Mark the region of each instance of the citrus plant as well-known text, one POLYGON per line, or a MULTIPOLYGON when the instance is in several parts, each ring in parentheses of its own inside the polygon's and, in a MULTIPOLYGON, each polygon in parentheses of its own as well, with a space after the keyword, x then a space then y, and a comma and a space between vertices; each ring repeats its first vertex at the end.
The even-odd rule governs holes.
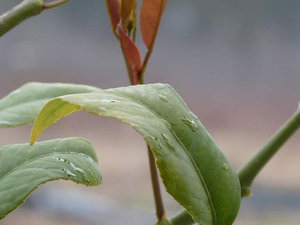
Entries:
MULTIPOLYGON (((63 117, 81 110, 100 116, 116 118, 121 122, 128 124, 142 136, 147 144, 158 225, 187 225, 196 223, 202 225, 232 225, 238 213, 241 199, 249 195, 252 182, 263 167, 288 139, 300 127, 300 108, 237 173, 200 121, 189 109, 181 97, 169 84, 144 84, 144 74, 153 49, 161 18, 166 7, 167 0, 142 0, 139 13, 140 32, 146 51, 143 61, 136 45, 137 21, 137 0, 106 0, 107 11, 111 22, 112 32, 120 43, 131 86, 103 90, 93 86, 53 83, 27 83, 0 100, 0 127, 2 128, 33 124, 29 144, 14 144, 0 147, 0 219, 22 204, 29 194, 40 185, 51 180, 64 179, 87 185, 97 185, 102 183, 96 156, 89 142, 82 138, 68 138, 51 140, 35 143, 41 132, 63 117), (160 191, 157 169, 167 191, 184 209, 175 216, 169 219, 166 215, 160 191)), ((66 0, 55 0, 51 2, 45 2, 41 0, 25 0, 17 6, 0 17, 0 35, 3 35, 15 26, 30 17, 67 2, 66 0)))

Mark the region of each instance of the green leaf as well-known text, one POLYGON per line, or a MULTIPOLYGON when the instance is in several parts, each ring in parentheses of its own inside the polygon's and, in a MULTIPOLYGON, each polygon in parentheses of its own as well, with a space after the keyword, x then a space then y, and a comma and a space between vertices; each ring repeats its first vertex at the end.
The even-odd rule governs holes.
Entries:
POLYGON ((190 112, 185 103, 172 87, 162 84, 153 84, 151 85, 142 85, 105 90, 95 93, 77 94, 56 98, 47 103, 38 116, 34 123, 31 135, 31 143, 33 143, 42 131, 62 117, 78 110, 84 110, 91 113, 107 117, 112 117, 130 125, 144 137, 156 157, 160 174, 167 191, 184 207, 197 223, 204 225, 227 225, 232 224, 237 214, 240 204, 240 185, 237 175, 223 154, 216 145, 212 138, 194 114, 190 112))
POLYGON ((13 127, 33 123, 34 120, 38 113, 46 102, 53 98, 64 95, 79 93, 85 93, 89 92, 98 91, 99 89, 91 86, 71 84, 53 83, 42 83, 32 82, 24 85, 12 92, 4 98, 0 100, 0 128, 13 127))
POLYGON ((101 181, 101 176, 98 168, 96 156, 90 144, 87 140, 80 138, 68 138, 64 139, 58 139, 37 143, 33 146, 26 144, 17 144, 4 146, 0 147, 0 219, 4 217, 13 210, 24 202, 27 197, 40 185, 48 181, 62 179, 69 180, 89 186, 98 185, 101 181))
POLYGON ((155 224, 158 225, 170 225, 170 223, 165 217, 165 215, 160 221, 155 224))

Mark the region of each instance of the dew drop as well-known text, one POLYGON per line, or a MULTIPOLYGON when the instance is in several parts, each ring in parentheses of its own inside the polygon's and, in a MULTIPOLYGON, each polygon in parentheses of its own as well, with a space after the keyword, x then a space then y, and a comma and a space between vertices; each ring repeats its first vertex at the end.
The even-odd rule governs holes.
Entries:
POLYGON ((158 137, 150 136, 150 138, 154 141, 159 141, 158 137))
POLYGON ((224 170, 228 170, 230 168, 228 164, 224 162, 222 167, 223 167, 224 170))
POLYGON ((163 95, 159 95, 159 99, 160 99, 164 102, 168 102, 168 98, 167 97, 163 95))
POLYGON ((187 117, 183 117, 182 120, 184 124, 188 126, 188 127, 192 129, 192 131, 196 131, 197 128, 198 130, 198 127, 196 123, 193 119, 187 117))
POLYGON ((75 178, 77 176, 69 170, 67 169, 62 169, 62 170, 67 177, 71 178, 75 178))
POLYGON ((168 129, 172 129, 172 127, 168 121, 163 119, 161 119, 165 125, 168 129))
POLYGON ((72 170, 73 170, 81 175, 81 177, 85 182, 89 182, 89 179, 87 175, 83 169, 77 166, 75 166, 75 164, 69 161, 65 161, 71 166, 72 170))
POLYGON ((171 144, 169 140, 165 134, 161 133, 161 135, 165 143, 168 147, 170 150, 175 151, 175 147, 171 144))
POLYGON ((121 102, 119 100, 111 99, 101 99, 98 101, 106 103, 114 103, 121 102))
POLYGON ((55 156, 54 158, 58 161, 65 162, 66 162, 66 160, 60 157, 55 156))

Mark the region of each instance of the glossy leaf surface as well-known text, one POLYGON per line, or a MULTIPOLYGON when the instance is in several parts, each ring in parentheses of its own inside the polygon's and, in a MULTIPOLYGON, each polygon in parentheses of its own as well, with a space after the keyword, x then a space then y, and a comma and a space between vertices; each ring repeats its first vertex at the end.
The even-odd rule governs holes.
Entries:
POLYGON ((33 143, 42 131, 62 117, 78 110, 84 110, 91 113, 103 116, 116 118, 130 125, 143 136, 155 155, 162 180, 168 192, 186 209, 196 222, 202 225, 228 225, 232 224, 237 214, 240 203, 240 185, 237 175, 223 154, 216 145, 211 137, 197 118, 187 107, 181 98, 171 86, 162 84, 154 84, 150 85, 142 85, 120 88, 103 90, 95 93, 77 94, 56 98, 47 103, 38 116, 34 123, 31 135, 31 143, 33 143))
POLYGON ((152 48, 153 43, 154 43, 157 32, 160 22, 160 20, 164 10, 167 3, 167 0, 142 0, 141 8, 140 13, 140 26, 142 38, 145 45, 148 49, 152 48))
POLYGON ((10 212, 23 203, 30 193, 36 189, 40 185, 48 181, 62 179, 69 180, 89 186, 98 185, 101 181, 101 176, 98 168, 96 156, 90 144, 87 140, 79 138, 68 138, 64 139, 58 139, 36 143, 33 147, 28 144, 17 144, 4 146, 0 147, 0 219, 4 217, 10 212))
POLYGON ((91 86, 71 84, 53 83, 42 83, 32 82, 24 85, 12 92, 4 98, 0 100, 0 128, 11 127, 33 123, 34 120, 40 110, 47 101, 53 98, 64 95, 78 93, 82 93, 91 92, 99 90, 99 89, 91 86))

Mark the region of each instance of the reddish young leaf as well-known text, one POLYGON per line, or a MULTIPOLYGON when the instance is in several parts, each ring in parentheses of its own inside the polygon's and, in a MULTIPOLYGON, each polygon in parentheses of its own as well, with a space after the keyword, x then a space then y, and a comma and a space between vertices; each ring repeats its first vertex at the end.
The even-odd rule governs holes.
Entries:
POLYGON ((141 60, 139 51, 133 41, 131 40, 120 26, 118 26, 118 30, 120 39, 120 43, 123 54, 125 58, 125 60, 128 66, 130 71, 129 72, 130 79, 132 84, 138 84, 139 80, 139 73, 141 69, 142 65, 141 64, 141 60))
POLYGON ((109 15, 112 28, 113 32, 115 33, 118 23, 119 25, 120 19, 120 5, 119 0, 106 0, 106 4, 107 10, 109 15))
POLYGON ((134 11, 136 6, 136 0, 124 0, 122 1, 121 2, 121 12, 122 26, 124 30, 127 30, 130 22, 130 19, 134 19, 135 18, 130 18, 134 15, 134 11))
POLYGON ((142 0, 140 15, 140 26, 142 38, 144 43, 148 49, 152 48, 156 35, 159 25, 162 14, 167 3, 167 0, 142 0))

